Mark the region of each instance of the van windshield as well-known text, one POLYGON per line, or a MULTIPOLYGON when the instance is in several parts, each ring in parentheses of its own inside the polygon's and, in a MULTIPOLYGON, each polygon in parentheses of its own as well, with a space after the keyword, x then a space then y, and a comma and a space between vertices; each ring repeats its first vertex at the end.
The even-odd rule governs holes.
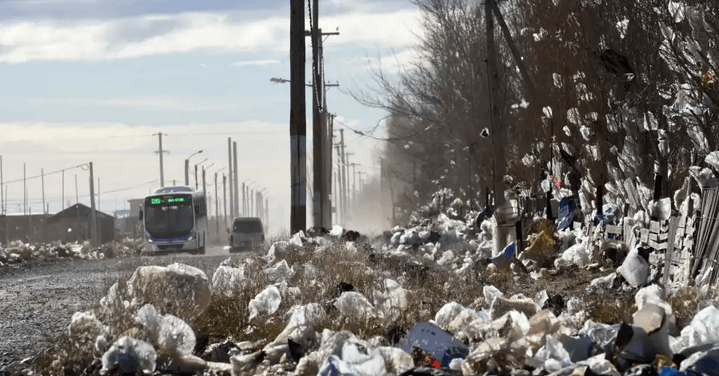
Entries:
POLYGON ((258 220, 240 220, 234 222, 233 230, 234 232, 249 233, 259 233, 263 232, 262 223, 258 220))

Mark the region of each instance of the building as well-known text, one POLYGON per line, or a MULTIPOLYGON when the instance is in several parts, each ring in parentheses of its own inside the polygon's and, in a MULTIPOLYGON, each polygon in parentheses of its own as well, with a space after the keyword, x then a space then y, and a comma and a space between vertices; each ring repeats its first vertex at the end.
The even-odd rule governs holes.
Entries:
MULTIPOLYGON (((91 209, 87 206, 79 203, 53 215, 10 215, 0 216, 0 242, 5 243, 18 240, 27 243, 45 243, 60 241, 67 243, 82 242, 90 239, 91 209)), ((115 217, 96 210, 98 237, 100 243, 106 243, 114 240, 115 234, 115 217)))
MULTIPOLYGON (((78 203, 50 216, 47 220, 47 232, 46 241, 53 241, 59 240, 67 243, 82 242, 91 238, 91 207, 78 203)), ((99 243, 106 243, 114 240, 115 234, 115 217, 96 210, 96 214, 98 237, 99 243)))

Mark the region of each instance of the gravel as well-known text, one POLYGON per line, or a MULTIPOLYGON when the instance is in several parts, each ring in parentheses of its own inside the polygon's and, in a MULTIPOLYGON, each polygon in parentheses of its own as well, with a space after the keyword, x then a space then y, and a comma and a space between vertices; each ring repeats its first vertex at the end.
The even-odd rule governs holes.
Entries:
POLYGON ((129 278, 136 268, 141 265, 168 265, 174 262, 182 262, 199 268, 211 274, 226 256, 207 256, 203 257, 179 255, 159 257, 135 257, 122 259, 88 260, 69 259, 46 262, 34 262, 0 267, 0 375, 5 370, 17 368, 20 362, 26 365, 31 364, 36 357, 44 351, 55 346, 62 333, 66 330, 72 316, 75 312, 88 310, 97 305, 108 289, 119 278, 129 278))

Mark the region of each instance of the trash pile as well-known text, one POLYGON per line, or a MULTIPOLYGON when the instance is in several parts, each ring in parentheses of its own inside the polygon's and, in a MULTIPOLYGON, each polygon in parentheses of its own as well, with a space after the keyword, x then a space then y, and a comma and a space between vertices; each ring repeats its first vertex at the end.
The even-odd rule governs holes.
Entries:
POLYGON ((313 237, 298 232, 291 239, 274 243, 265 254, 239 260, 227 259, 209 278, 203 271, 183 264, 139 267, 129 280, 112 285, 97 311, 76 313, 68 330, 75 337, 82 338, 96 358, 99 372, 249 375, 531 375, 719 375, 719 313, 710 289, 703 289, 690 301, 677 300, 656 283, 657 268, 651 265, 639 244, 623 254, 621 248, 596 248, 580 228, 549 233, 548 227, 538 226, 522 252, 504 250, 504 265, 491 253, 492 227, 489 217, 479 221, 480 213, 468 211, 464 218, 454 214, 439 213, 408 228, 395 228, 384 237, 386 243, 352 235, 351 242, 339 226, 313 237), (626 322, 598 322, 584 294, 602 294, 610 306, 612 296, 620 293, 634 295, 626 322), (239 302, 228 315, 240 333, 222 338, 201 332, 197 324, 219 300, 239 302), (504 291, 491 284, 451 285, 472 273, 506 273, 509 283, 504 291), (466 301, 449 300, 434 308, 428 303, 432 287, 449 296, 477 296, 466 301), (582 286, 562 269, 591 270, 596 277, 582 286), (578 285, 563 295, 539 286, 554 286, 551 281, 564 278, 567 285, 578 285), (533 282, 534 290, 517 291, 523 277, 533 282), (427 287, 419 290, 416 280, 423 280, 427 287))
POLYGON ((18 241, 12 241, 4 247, 0 246, 0 267, 7 265, 23 264, 30 262, 39 262, 52 260, 69 259, 82 259, 95 260, 109 258, 114 258, 127 257, 139 255, 138 250, 142 240, 126 239, 120 242, 112 242, 104 244, 97 248, 93 249, 88 241, 81 244, 56 242, 44 244, 29 244, 18 241))

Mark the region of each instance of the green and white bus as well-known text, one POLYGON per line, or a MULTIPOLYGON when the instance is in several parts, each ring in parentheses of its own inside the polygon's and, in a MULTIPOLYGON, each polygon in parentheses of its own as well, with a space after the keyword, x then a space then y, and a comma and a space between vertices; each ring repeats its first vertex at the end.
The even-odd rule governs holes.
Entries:
POLYGON ((174 186, 157 189, 153 194, 145 196, 140 216, 144 232, 144 247, 143 254, 150 255, 161 254, 173 252, 187 252, 195 254, 205 254, 206 240, 208 230, 207 211, 205 195, 202 191, 197 191, 185 186, 174 186))

